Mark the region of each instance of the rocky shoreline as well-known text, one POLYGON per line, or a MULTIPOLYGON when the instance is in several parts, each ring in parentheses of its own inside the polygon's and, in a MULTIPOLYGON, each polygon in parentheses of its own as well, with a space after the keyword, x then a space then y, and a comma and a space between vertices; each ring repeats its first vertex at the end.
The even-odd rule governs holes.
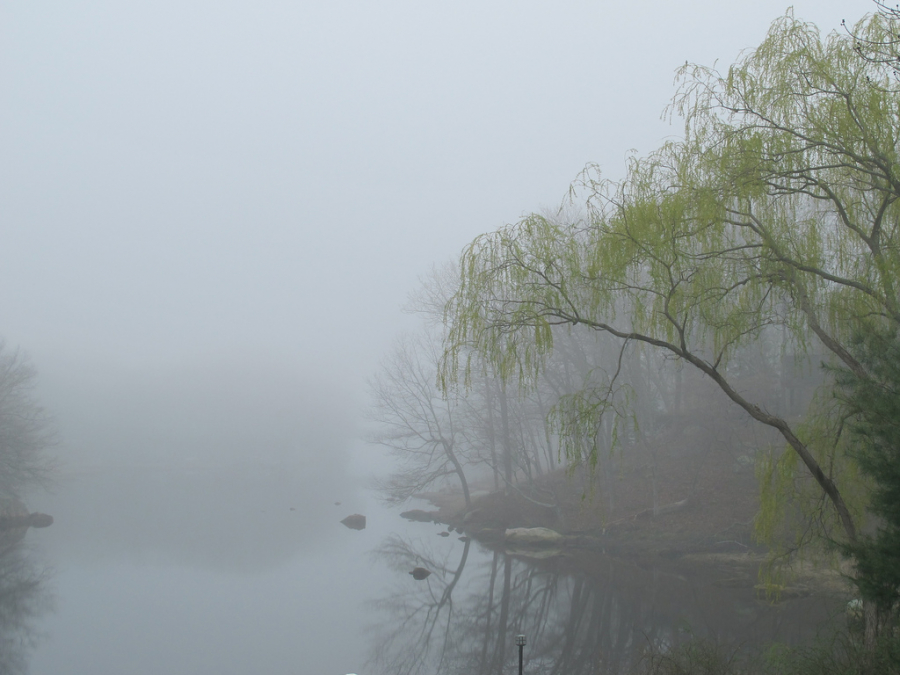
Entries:
POLYGON ((760 573, 767 561, 766 550, 752 542, 751 520, 715 536, 696 525, 689 501, 652 513, 642 509, 618 523, 605 522, 595 507, 593 520, 589 514, 592 504, 579 496, 576 509, 568 513, 551 513, 545 508, 523 508, 522 499, 498 492, 481 493, 467 507, 460 492, 441 491, 416 495, 436 508, 405 511, 401 516, 410 520, 440 524, 487 547, 546 565, 551 563, 554 569, 591 575, 603 566, 601 560, 615 559, 646 569, 653 569, 681 575, 704 575, 713 585, 735 588, 754 588, 769 601, 786 601, 814 594, 825 594, 850 598, 850 588, 841 571, 822 563, 809 562, 795 567, 789 583, 773 591, 760 583, 760 573), (578 522, 578 529, 564 527, 567 523, 578 522))

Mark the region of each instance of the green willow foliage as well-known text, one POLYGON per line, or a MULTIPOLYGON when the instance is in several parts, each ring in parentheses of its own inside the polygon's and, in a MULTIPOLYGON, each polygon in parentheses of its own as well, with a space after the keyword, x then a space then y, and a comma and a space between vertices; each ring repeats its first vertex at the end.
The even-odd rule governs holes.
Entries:
MULTIPOLYGON (((560 326, 584 327, 661 349, 704 373, 756 420, 779 431, 790 451, 769 466, 770 488, 801 485, 817 512, 814 529, 827 537, 855 541, 860 504, 850 483, 854 475, 832 415, 825 410, 802 426, 768 411, 762 401, 748 400, 735 383, 735 355, 774 330, 794 352, 828 353, 831 359, 864 376, 864 368, 845 345, 860 320, 900 325, 900 307, 895 286, 899 268, 900 182, 900 99, 891 65, 862 58, 856 49, 858 37, 879 44, 891 43, 900 30, 881 14, 866 18, 849 34, 820 35, 816 27, 787 14, 773 24, 764 42, 723 73, 702 66, 685 66, 671 111, 685 120, 684 140, 666 144, 650 156, 630 160, 626 179, 611 183, 590 167, 572 187, 570 198, 583 215, 579 220, 534 216, 475 239, 462 254, 460 287, 445 310, 450 328, 442 377, 445 388, 466 380, 479 358, 527 386, 535 386, 560 326)), ((586 418, 606 412, 614 403, 600 391, 569 398, 555 418, 562 433, 584 429, 586 418)), ((789 501, 777 495, 766 501, 760 523, 763 536, 773 538, 789 501)))

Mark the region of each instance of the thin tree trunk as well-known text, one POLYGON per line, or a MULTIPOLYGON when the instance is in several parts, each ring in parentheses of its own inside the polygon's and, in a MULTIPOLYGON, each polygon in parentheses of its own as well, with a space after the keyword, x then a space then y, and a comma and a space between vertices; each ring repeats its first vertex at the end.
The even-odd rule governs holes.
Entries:
POLYGON ((496 433, 494 423, 493 394, 493 382, 485 376, 484 382, 485 384, 485 395, 487 407, 488 440, 491 460, 491 468, 493 473, 494 487, 495 491, 500 489, 500 480, 496 449, 496 433))
POLYGON ((506 484, 503 491, 508 493, 513 477, 512 453, 508 407, 506 383, 501 380, 500 391, 500 405, 502 436, 503 452, 503 467, 506 484))
POLYGON ((445 453, 453 466, 456 473, 460 481, 463 492, 465 503, 467 507, 471 506, 470 492, 467 480, 462 466, 455 454, 451 443, 445 440, 442 441, 445 453))

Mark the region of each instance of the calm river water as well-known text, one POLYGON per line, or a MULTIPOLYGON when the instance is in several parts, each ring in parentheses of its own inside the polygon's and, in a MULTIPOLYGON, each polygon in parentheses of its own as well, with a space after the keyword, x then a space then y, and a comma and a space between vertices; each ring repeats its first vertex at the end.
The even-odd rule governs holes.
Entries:
POLYGON ((0 559, 0 674, 187 675, 303 675, 464 673, 490 675, 516 671, 515 634, 527 634, 525 673, 611 673, 627 670, 648 643, 665 648, 695 633, 748 644, 777 640, 792 643, 811 640, 817 624, 836 610, 837 602, 812 597, 772 606, 757 599, 751 589, 730 588, 720 580, 680 575, 599 557, 593 575, 563 572, 560 560, 530 561, 440 534, 440 525, 405 522, 361 487, 327 488, 297 469, 235 469, 179 471, 125 469, 68 476, 51 495, 31 499, 31 508, 54 514, 56 524, 44 530, 31 530, 20 546, 0 559), (366 514, 369 523, 362 532, 346 528, 338 521, 352 513, 366 514), (425 581, 415 581, 407 572, 418 565, 434 571, 425 581))

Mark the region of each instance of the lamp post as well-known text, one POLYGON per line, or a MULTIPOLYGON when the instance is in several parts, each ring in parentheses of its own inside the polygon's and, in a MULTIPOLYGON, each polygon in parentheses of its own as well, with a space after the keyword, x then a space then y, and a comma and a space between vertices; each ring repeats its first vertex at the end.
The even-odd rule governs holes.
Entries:
POLYGON ((526 643, 526 636, 523 634, 521 634, 516 636, 515 642, 518 647, 519 655, 519 675, 523 675, 523 649, 526 643))

